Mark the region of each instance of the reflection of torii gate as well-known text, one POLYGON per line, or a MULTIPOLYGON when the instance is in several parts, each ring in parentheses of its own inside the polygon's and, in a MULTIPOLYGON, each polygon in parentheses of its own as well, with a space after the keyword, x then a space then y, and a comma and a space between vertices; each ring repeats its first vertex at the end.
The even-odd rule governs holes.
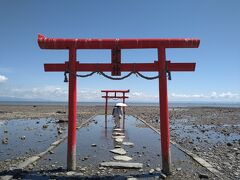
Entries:
MULTIPOLYGON (((124 95, 127 93, 129 93, 129 90, 103 90, 100 92, 105 92, 105 96, 102 96, 102 98, 105 98, 105 115, 107 115, 108 103, 108 99, 122 99, 122 102, 125 103, 125 98, 127 98, 129 97, 124 95), (122 93, 122 96, 117 95, 117 93, 122 93), (109 95, 109 93, 114 93, 114 95, 109 95)), ((125 115, 125 108, 123 110, 125 115)))
POLYGON ((102 72, 112 72, 112 76, 117 76, 121 75, 121 72, 128 72, 137 73, 140 71, 150 71, 159 73, 159 90, 160 112, 161 149, 162 151, 162 165, 164 173, 170 173, 171 162, 170 153, 170 141, 169 118, 168 107, 167 84, 167 72, 169 75, 171 71, 195 71, 195 63, 171 63, 170 61, 166 61, 166 48, 196 48, 199 46, 200 40, 196 39, 122 39, 71 39, 47 38, 42 35, 38 35, 38 43, 41 49, 65 49, 69 50, 69 61, 59 64, 44 64, 45 71, 55 72, 53 71, 64 72, 69 72, 69 90, 68 113, 69 111, 68 120, 68 147, 67 166, 68 170, 76 170, 76 108, 77 90, 76 81, 77 71, 90 72, 97 72, 105 76, 107 76, 102 72), (121 63, 121 49, 137 49, 140 48, 154 48, 158 50, 158 61, 154 61, 153 63, 121 63), (76 60, 77 49, 110 49, 112 53, 112 63, 81 63, 76 60))

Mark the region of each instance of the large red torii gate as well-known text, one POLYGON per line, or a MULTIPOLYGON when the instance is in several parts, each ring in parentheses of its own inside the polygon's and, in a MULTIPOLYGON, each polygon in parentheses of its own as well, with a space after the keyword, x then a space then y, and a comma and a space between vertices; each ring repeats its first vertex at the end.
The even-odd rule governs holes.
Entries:
MULTIPOLYGON (((129 93, 129 90, 101 90, 101 92, 105 93, 104 97, 103 95, 102 98, 105 98, 105 115, 107 115, 108 104, 108 100, 109 98, 112 99, 122 99, 123 103, 125 103, 125 99, 130 97, 124 95, 127 93, 129 93), (122 93, 122 96, 117 95, 117 93, 122 93), (109 93, 114 93, 114 95, 109 95, 109 93)), ((125 107, 124 109, 124 115, 125 113, 125 107)))
POLYGON ((172 63, 166 60, 166 48, 197 48, 200 43, 199 39, 180 38, 176 39, 159 39, 161 38, 152 39, 80 39, 46 38, 44 35, 38 35, 38 43, 41 49, 65 49, 69 50, 69 61, 61 64, 44 64, 45 71, 54 72, 54 71, 61 72, 69 72, 69 97, 68 106, 69 110, 68 121, 68 145, 67 168, 69 170, 76 170, 76 101, 77 97, 76 78, 76 71, 93 72, 111 72, 113 77, 121 75, 121 72, 135 72, 144 71, 159 72, 159 90, 160 112, 160 121, 162 161, 163 172, 168 174, 171 170, 170 141, 169 119, 168 108, 167 83, 167 73, 174 71, 195 71, 195 63, 172 63), (158 61, 154 61, 153 63, 121 63, 121 49, 137 49, 140 48, 154 48, 158 50, 158 61), (77 49, 110 49, 112 53, 112 63, 81 63, 76 60, 77 49))

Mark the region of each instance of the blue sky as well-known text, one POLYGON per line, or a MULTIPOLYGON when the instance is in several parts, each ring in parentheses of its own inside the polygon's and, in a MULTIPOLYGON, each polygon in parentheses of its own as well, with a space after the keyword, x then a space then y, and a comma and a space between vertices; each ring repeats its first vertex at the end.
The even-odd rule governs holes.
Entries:
MULTIPOLYGON (((48 1, 12 0, 1 0, 0 13, 0 92, 0 97, 15 97, 29 99, 38 99, 62 101, 67 100, 68 84, 63 82, 63 73, 46 73, 43 69, 43 63, 60 63, 68 60, 68 51, 43 50, 38 47, 36 34, 40 33, 50 37, 79 38, 198 38, 202 41, 198 49, 167 49, 167 58, 174 62, 197 62, 196 72, 184 72, 172 73, 172 80, 168 81, 169 99, 173 101, 217 101, 240 102, 240 26, 239 21, 240 13, 239 9, 240 5, 240 0, 205 0, 200 1, 184 0, 170 0, 166 1, 160 0, 145 1, 139 0, 123 0, 119 1, 105 0, 90 0, 86 1, 76 0, 69 1, 57 0, 48 1)), ((148 81, 133 76, 124 81, 112 81, 95 74, 92 78, 78 79, 78 101, 101 101, 101 89, 130 89, 130 101, 145 101, 158 102, 158 80, 148 81)), ((122 62, 153 62, 157 57, 156 49, 148 50, 137 49, 139 50, 122 50, 122 62)), ((110 62, 110 50, 79 50, 77 59, 81 62, 110 62)))

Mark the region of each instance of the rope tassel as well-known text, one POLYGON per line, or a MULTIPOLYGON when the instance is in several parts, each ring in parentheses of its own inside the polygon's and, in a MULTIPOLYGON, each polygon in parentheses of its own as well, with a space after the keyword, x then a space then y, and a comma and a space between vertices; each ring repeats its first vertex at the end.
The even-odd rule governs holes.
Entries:
POLYGON ((64 74, 64 82, 68 82, 68 80, 67 73, 69 72, 65 71, 64 74))

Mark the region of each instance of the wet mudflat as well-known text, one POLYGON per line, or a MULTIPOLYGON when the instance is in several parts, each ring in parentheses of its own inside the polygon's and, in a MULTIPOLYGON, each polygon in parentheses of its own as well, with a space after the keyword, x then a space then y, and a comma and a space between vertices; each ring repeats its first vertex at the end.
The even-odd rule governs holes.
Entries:
MULTIPOLYGON (((176 108, 171 108, 170 111, 171 135, 171 139, 178 143, 181 146, 202 158, 211 164, 216 169, 222 173, 226 176, 231 179, 240 179, 240 108, 220 107, 180 107, 176 108)), ((132 107, 131 113, 143 119, 159 130, 159 111, 158 107, 132 107)))
MULTIPOLYGON (((66 172, 67 156, 67 141, 65 141, 56 148, 53 153, 48 154, 38 161, 35 165, 30 167, 24 174, 20 174, 22 178, 37 178, 46 177, 57 178, 65 176, 71 176, 83 178, 86 177, 117 178, 121 178, 125 179, 128 176, 151 178, 159 177, 162 166, 161 163, 161 152, 159 135, 151 129, 147 127, 144 127, 143 123, 132 116, 126 116, 125 121, 120 122, 120 127, 116 128, 111 116, 106 117, 101 115, 95 117, 93 121, 86 126, 77 131, 77 172, 66 172), (134 169, 130 168, 117 168, 101 166, 101 163, 114 162, 123 162, 125 161, 115 160, 120 155, 109 151, 122 148, 125 151, 123 155, 130 158, 129 163, 138 163, 142 164, 142 167, 134 169), (115 129, 121 129, 119 131, 115 129)), ((196 163, 189 157, 181 151, 172 145, 171 148, 173 171, 173 175, 169 178, 187 179, 185 178, 198 179, 199 174, 206 174, 209 178, 214 176, 201 166, 196 163)))
MULTIPOLYGON (((240 135, 240 108, 220 107, 177 107, 175 108, 170 108, 171 138, 173 140, 186 149, 197 155, 213 165, 212 166, 231 179, 240 179, 240 138, 236 134, 240 135)), ((0 105, 0 122, 5 121, 11 121, 15 119, 30 121, 34 118, 36 119, 43 118, 60 120, 61 119, 67 119, 67 114, 66 107, 61 105, 36 105, 0 105)), ((127 109, 127 114, 133 115, 141 118, 159 130, 159 107, 153 106, 129 106, 127 109)), ((95 113, 100 114, 104 112, 104 106, 78 106, 77 116, 80 123, 84 122, 95 113)), ((0 162, 0 170, 1 175, 8 174, 14 164, 24 161, 28 154, 21 153, 23 154, 18 157, 13 159, 11 157, 0 162)), ((185 171, 177 166, 173 165, 173 179, 199 179, 197 176, 198 172, 193 176, 191 172, 185 171)), ((50 169, 50 172, 57 170, 55 173, 66 174, 65 170, 61 166, 56 163, 55 168, 50 169)), ((35 174, 42 172, 40 178, 44 177, 43 175, 48 173, 48 169, 42 167, 42 171, 37 170, 35 174)), ((35 163, 29 167, 32 169, 37 165, 35 163)), ((0 157, 5 156, 6 152, 0 154, 0 157)), ((138 126, 147 127, 144 125, 138 123, 138 126)), ((46 145, 44 144, 39 144, 39 148, 46 145)), ((28 170, 26 174, 30 172, 33 173, 33 170, 28 170)), ((0 129, 0 132, 3 134, 4 129, 0 129)), ((66 158, 65 151, 62 159, 66 158)), ((109 107, 109 115, 111 112, 111 107, 109 107)), ((161 162, 161 157, 159 157, 159 165, 161 162)), ((157 145, 156 149, 160 151, 158 145, 157 145)), ((0 143, 1 148, 5 145, 0 143)), ((15 137, 17 142, 19 137, 15 137)), ((7 137, 5 136, 1 136, 0 138, 7 137)), ((80 168, 81 164, 77 166, 80 168)), ((23 141, 19 139, 20 142, 23 141)), ((101 167, 98 171, 102 169, 101 167)))
MULTIPOLYGON (((231 143, 240 139, 240 134, 237 132, 229 133, 225 134, 220 131, 216 131, 216 125, 198 125, 200 126, 192 125, 186 125, 177 123, 175 123, 171 125, 171 130, 174 131, 175 136, 179 136, 182 138, 180 139, 185 139, 191 137, 192 141, 195 141, 196 144, 201 144, 208 143, 206 144, 212 143, 210 144, 227 143, 231 143)), ((240 126, 240 125, 221 125, 222 128, 239 128, 240 126)))
POLYGON ((188 149, 200 157, 204 158, 208 162, 209 162, 218 170, 226 175, 232 179, 240 179, 240 130, 239 132, 240 127, 238 124, 234 125, 230 124, 209 124, 205 125, 191 124, 188 121, 186 124, 178 123, 176 118, 176 122, 172 123, 171 130, 172 134, 172 138, 176 141, 182 146, 188 149))
POLYGON ((41 118, 39 119, 20 119, 0 121, 0 136, 1 140, 0 145, 0 167, 2 171, 15 166, 18 161, 24 160, 27 157, 34 155, 41 152, 45 150, 56 140, 62 137, 66 129, 66 125, 56 123, 56 120, 49 118, 41 118))

